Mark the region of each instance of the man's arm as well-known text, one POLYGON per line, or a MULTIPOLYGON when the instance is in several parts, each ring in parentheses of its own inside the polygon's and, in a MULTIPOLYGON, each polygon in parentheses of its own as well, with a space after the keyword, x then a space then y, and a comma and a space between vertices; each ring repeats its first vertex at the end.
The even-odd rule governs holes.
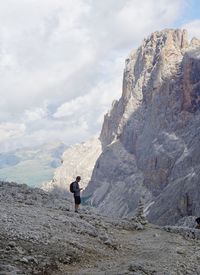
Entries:
POLYGON ((80 188, 78 183, 76 182, 74 182, 74 192, 80 191, 84 188, 80 188))

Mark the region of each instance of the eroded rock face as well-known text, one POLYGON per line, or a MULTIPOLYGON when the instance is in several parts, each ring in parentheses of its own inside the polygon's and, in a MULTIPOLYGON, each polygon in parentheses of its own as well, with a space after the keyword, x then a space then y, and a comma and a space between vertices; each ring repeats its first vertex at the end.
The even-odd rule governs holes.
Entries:
POLYGON ((69 191, 69 186, 72 181, 75 180, 78 175, 80 175, 82 179, 80 183, 80 187, 85 187, 88 183, 91 177, 92 171, 94 167, 95 163, 101 152, 101 141, 97 138, 93 138, 85 142, 72 146, 65 151, 62 157, 62 165, 55 170, 54 177, 52 181, 43 185, 42 189, 49 191, 58 191, 62 192, 69 191))
POLYGON ((91 202, 106 214, 121 216, 131 214, 135 209, 140 198, 144 198, 146 206, 146 212, 150 221, 161 224, 175 224, 181 217, 189 215, 198 215, 200 211, 200 204, 199 200, 200 192, 200 69, 200 40, 194 39, 189 43, 186 30, 165 30, 161 32, 156 32, 146 39, 137 51, 133 51, 126 61, 123 84, 123 93, 119 101, 114 102, 112 109, 105 117, 100 138, 103 148, 103 152, 96 163, 91 180, 86 190, 85 195, 92 195, 91 202))

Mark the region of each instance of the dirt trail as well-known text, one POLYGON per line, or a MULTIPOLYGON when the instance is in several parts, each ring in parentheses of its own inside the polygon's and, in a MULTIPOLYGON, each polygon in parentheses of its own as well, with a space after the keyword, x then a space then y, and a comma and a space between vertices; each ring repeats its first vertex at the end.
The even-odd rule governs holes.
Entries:
POLYGON ((188 240, 181 236, 176 234, 166 232, 152 225, 148 225, 146 230, 141 231, 113 230, 113 234, 118 242, 118 249, 111 252, 113 253, 105 253, 105 255, 99 256, 94 261, 94 257, 90 259, 86 262, 76 263, 76 265, 66 267, 62 274, 91 275, 95 275, 130 274, 142 275, 149 274, 169 275, 200 274, 200 241, 188 239, 188 240))

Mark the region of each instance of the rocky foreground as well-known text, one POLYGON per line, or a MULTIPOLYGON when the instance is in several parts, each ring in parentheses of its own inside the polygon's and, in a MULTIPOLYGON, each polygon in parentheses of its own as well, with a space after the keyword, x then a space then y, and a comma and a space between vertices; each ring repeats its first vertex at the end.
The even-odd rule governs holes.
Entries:
POLYGON ((134 218, 114 219, 110 217, 102 216, 89 207, 82 207, 79 214, 73 212, 73 202, 65 198, 60 198, 53 194, 49 194, 39 189, 32 189, 25 185, 18 185, 14 183, 0 182, 0 205, 1 209, 0 216, 0 275, 13 274, 80 274, 149 274, 200 274, 200 267, 198 263, 200 259, 200 250, 199 231, 191 228, 171 227, 163 228, 145 223, 140 207, 138 214, 134 218))

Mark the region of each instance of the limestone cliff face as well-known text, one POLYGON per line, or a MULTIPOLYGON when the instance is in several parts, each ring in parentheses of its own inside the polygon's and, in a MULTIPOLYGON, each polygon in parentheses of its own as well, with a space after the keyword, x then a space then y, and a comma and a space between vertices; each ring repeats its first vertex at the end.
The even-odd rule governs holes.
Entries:
POLYGON ((129 214, 134 211, 140 198, 144 198, 147 209, 148 217, 151 221, 161 224, 174 223, 183 216, 192 215, 199 215, 200 211, 200 82, 200 40, 194 39, 189 43, 186 30, 165 30, 161 32, 156 32, 146 39, 137 51, 133 51, 126 61, 124 75, 122 96, 119 101, 114 102, 111 110, 105 117, 100 138, 103 147, 103 151, 96 163, 91 180, 84 194, 91 195, 91 202, 99 208, 103 213, 120 216, 129 214))
POLYGON ((84 188, 88 183, 91 177, 92 171, 94 167, 95 163, 101 152, 101 141, 97 138, 93 138, 85 142, 69 147, 64 153, 62 157, 62 165, 55 170, 54 177, 52 181, 43 185, 43 189, 47 191, 69 191, 69 186, 72 181, 75 180, 76 176, 80 175, 82 179, 79 185, 84 188))

